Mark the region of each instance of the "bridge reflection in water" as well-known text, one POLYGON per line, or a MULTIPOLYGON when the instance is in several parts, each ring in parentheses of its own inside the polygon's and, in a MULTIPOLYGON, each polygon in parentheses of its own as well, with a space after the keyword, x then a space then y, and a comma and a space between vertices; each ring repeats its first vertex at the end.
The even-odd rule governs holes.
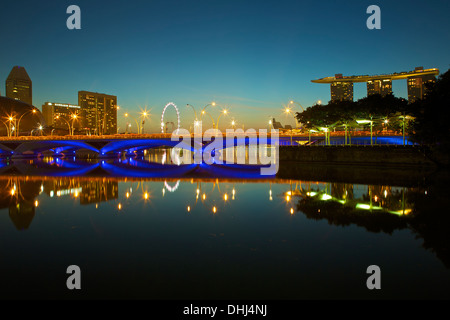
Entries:
MULTIPOLYGON (((241 168, 218 166, 176 165, 168 150, 155 150, 142 157, 88 161, 54 157, 24 160, 6 160, 1 162, 0 187, 0 241, 10 244, 2 251, 6 264, 0 265, 0 271, 8 274, 12 290, 1 297, 9 297, 16 292, 18 297, 35 292, 27 289, 21 271, 26 264, 34 271, 39 265, 31 262, 37 248, 46 248, 37 254, 46 266, 61 265, 70 260, 89 261, 90 271, 95 273, 95 281, 88 282, 91 290, 87 297, 119 296, 132 288, 140 298, 207 298, 235 297, 236 286, 244 281, 250 286, 237 296, 244 298, 260 297, 271 298, 318 298, 324 290, 303 286, 312 278, 318 281, 324 277, 325 266, 348 276, 348 266, 365 264, 361 247, 369 247, 384 254, 377 257, 385 262, 397 259, 416 265, 419 260, 436 269, 431 259, 424 261, 422 252, 425 248, 445 269, 434 272, 441 282, 441 294, 448 291, 450 284, 443 279, 450 269, 449 238, 449 218, 445 211, 447 186, 422 184, 414 186, 363 184, 265 177, 259 176, 258 166, 241 168), (114 275, 116 292, 96 287, 105 261, 111 262, 119 269, 114 275), (137 290, 141 286, 129 274, 138 274, 139 281, 147 281, 154 290, 137 290), (15 260, 18 249, 24 258, 15 260), (268 281, 261 288, 261 276, 268 281), (182 264, 183 276, 177 275, 182 264), (408 241, 405 232, 413 234, 408 241), (197 286, 190 286, 194 278, 197 286), (124 268, 123 261, 131 264, 124 268), (159 282, 151 279, 157 275, 159 282)), ((407 293, 420 298, 424 284, 432 283, 420 269, 409 271, 421 287, 407 293)), ((38 294, 50 297, 68 294, 52 287, 51 282, 46 292, 40 290, 38 294)), ((389 267, 400 282, 406 265, 400 263, 389 267)), ((347 295, 353 297, 369 293, 356 289, 347 295)), ((339 297, 346 292, 340 287, 329 296, 339 297)), ((346 278, 352 287, 353 278, 346 278)))

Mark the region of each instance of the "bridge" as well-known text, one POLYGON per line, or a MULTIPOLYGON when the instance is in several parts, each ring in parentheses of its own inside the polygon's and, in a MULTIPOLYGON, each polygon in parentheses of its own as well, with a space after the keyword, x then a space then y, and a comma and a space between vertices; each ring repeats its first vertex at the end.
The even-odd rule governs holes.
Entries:
POLYGON ((172 134, 119 134, 117 135, 91 136, 37 136, 15 137, 0 137, 0 157, 16 158, 29 157, 37 157, 45 155, 59 156, 74 155, 81 152, 93 155, 101 158, 116 157, 121 154, 135 154, 146 149, 165 147, 171 148, 177 147, 195 152, 197 150, 213 149, 217 150, 224 149, 228 146, 239 146, 253 144, 265 144, 269 145, 282 144, 287 144, 291 136, 285 136, 273 138, 269 135, 265 137, 257 134, 249 136, 243 134, 230 137, 223 135, 222 143, 212 138, 206 136, 200 137, 194 137, 194 135, 187 139, 180 136, 178 139, 172 139, 172 134), (189 140, 188 144, 185 140, 189 140))

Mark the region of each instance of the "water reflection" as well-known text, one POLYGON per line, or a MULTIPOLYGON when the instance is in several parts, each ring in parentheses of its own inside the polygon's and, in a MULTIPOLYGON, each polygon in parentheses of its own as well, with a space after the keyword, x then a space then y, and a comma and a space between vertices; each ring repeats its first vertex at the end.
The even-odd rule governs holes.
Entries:
MULTIPOLYGON (((2 163, 0 183, 0 243, 9 243, 9 247, 2 247, 2 255, 7 263, 0 266, 0 272, 11 274, 11 288, 17 286, 17 296, 23 295, 27 281, 15 281, 14 277, 22 279, 24 275, 20 266, 29 265, 38 268, 40 259, 45 261, 45 269, 35 269, 45 274, 48 267, 60 270, 65 264, 80 261, 95 271, 92 277, 99 288, 92 284, 87 297, 121 297, 122 292, 136 292, 136 297, 165 298, 320 298, 324 291, 320 281, 325 277, 330 297, 342 297, 343 287, 332 288, 336 272, 349 283, 348 297, 355 298, 368 293, 354 280, 355 272, 349 273, 349 266, 367 267, 367 263, 389 264, 396 280, 396 291, 385 290, 386 298, 403 294, 421 297, 424 285, 431 291, 435 280, 441 285, 437 297, 449 293, 450 245, 450 219, 446 211, 448 186, 438 183, 409 186, 292 179, 258 176, 251 167, 247 171, 224 167, 192 168, 176 165, 162 150, 141 159, 137 158, 97 161, 51 158, 2 163), (410 275, 420 283, 416 290, 407 290, 408 279, 401 278, 406 266, 401 261, 407 261, 409 269, 420 264, 425 266, 410 270, 410 275), (381 252, 375 262, 359 246, 381 252), (112 276, 116 281, 116 290, 108 291, 107 283, 112 276), (109 278, 100 279, 104 268, 110 268, 109 278), (152 290, 142 286, 140 282, 151 283, 152 290), (424 257, 424 252, 432 253, 433 259, 424 257), (236 294, 243 282, 247 285, 236 294), (21 252, 21 258, 17 260, 16 253, 21 252)), ((50 287, 47 296, 53 297, 66 294, 50 287)))

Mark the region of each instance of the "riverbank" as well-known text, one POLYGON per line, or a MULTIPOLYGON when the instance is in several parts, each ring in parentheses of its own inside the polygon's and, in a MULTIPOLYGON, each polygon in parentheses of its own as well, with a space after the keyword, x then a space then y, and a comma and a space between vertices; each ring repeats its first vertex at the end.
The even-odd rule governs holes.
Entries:
POLYGON ((441 167, 448 166, 450 162, 448 153, 438 152, 425 147, 417 146, 376 145, 372 146, 339 146, 279 146, 279 158, 280 162, 288 161, 295 162, 321 164, 366 165, 385 166, 441 167))
POLYGON ((434 152, 426 148, 415 146, 302 146, 295 147, 287 146, 280 146, 279 158, 280 164, 277 177, 284 179, 292 179, 341 182, 346 183, 380 184, 404 186, 415 186, 432 183, 450 182, 449 155, 441 152, 434 152))

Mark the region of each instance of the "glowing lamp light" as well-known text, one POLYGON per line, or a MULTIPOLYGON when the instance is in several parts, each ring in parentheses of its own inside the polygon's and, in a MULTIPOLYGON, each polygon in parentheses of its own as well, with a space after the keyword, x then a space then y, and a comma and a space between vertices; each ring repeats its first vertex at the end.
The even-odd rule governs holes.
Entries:
POLYGON ((217 208, 214 206, 212 210, 214 214, 215 213, 217 212, 217 208))
POLYGON ((228 199, 228 195, 226 194, 224 194, 224 201, 227 201, 228 199))
POLYGON ((148 192, 145 192, 144 195, 144 199, 147 200, 148 200, 149 196, 148 192))
POLYGON ((187 212, 190 212, 191 211, 191 207, 189 206, 187 206, 187 212))
POLYGON ((292 207, 290 210, 290 214, 293 215, 294 214, 294 210, 292 207))
POLYGON ((39 203, 37 199, 34 203, 35 207, 38 207, 39 203))
POLYGON ((122 208, 122 206, 120 202, 118 205, 118 210, 121 210, 122 208))
POLYGON ((325 200, 324 201, 332 199, 332 197, 331 196, 327 194, 323 194, 321 197, 321 200, 325 200))
POLYGON ((130 195, 129 192, 126 192, 126 198, 129 198, 130 195))

